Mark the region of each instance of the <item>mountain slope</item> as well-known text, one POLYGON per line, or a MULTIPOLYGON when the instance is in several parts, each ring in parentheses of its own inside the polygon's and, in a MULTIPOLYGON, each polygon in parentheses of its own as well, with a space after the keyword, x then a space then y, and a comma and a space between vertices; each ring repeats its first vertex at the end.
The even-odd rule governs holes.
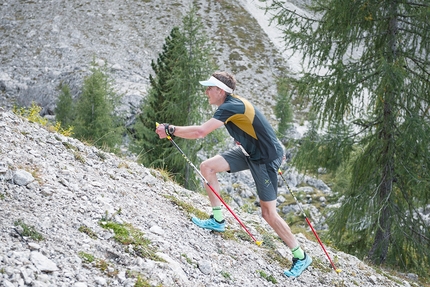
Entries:
POLYGON ((256 104, 269 115, 273 114, 271 108, 276 90, 275 77, 286 70, 285 62, 255 19, 236 1, 189 1, 86 1, 82 0, 66 1, 57 0, 49 1, 34 1, 6 0, 0 8, 0 105, 10 108, 15 103, 28 106, 34 101, 43 107, 43 114, 52 114, 60 91, 59 84, 68 84, 71 88, 72 94, 76 96, 80 93, 84 76, 89 74, 89 64, 94 60, 101 65, 105 64, 109 67, 118 94, 122 94, 127 116, 132 118, 142 98, 146 96, 151 70, 150 62, 158 57, 166 38, 173 27, 181 25, 182 18, 193 3, 197 6, 213 50, 213 56, 220 69, 225 69, 235 74, 238 81, 237 92, 243 96, 256 99, 256 104))
POLYGON ((200 229, 193 225, 186 207, 193 206, 204 212, 208 212, 208 199, 203 195, 184 189, 172 182, 164 180, 159 172, 145 168, 132 161, 114 156, 70 138, 57 134, 19 117, 0 108, 0 163, 8 170, 2 170, 0 190, 1 197, 0 222, 0 281, 5 286, 134 286, 137 279, 130 274, 140 274, 156 286, 411 286, 403 279, 395 278, 381 271, 376 271, 353 256, 327 248, 331 257, 342 271, 339 275, 331 269, 327 259, 319 245, 299 234, 298 239, 305 249, 314 259, 312 266, 297 279, 290 279, 283 276, 282 271, 290 265, 290 251, 280 242, 258 214, 248 214, 238 209, 234 211, 256 237, 266 242, 260 248, 245 236, 239 224, 226 211, 228 226, 227 236, 200 229), (114 234, 99 223, 107 219, 123 224, 129 224, 143 233, 165 262, 140 257, 130 251, 132 246, 121 244, 114 240, 114 234), (16 222, 23 222, 45 238, 38 242, 25 234, 16 222), (96 258, 107 266, 86 263, 82 254, 96 258))

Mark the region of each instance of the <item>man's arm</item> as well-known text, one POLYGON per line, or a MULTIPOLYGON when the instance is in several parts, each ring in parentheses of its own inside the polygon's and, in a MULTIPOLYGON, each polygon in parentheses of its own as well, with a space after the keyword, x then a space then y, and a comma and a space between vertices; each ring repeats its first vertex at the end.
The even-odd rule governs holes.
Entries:
MULTIPOLYGON (((174 136, 187 139, 196 139, 203 138, 210 133, 224 124, 223 122, 214 118, 212 118, 201 125, 197 126, 198 125, 192 126, 176 126, 172 124, 168 125, 171 127, 174 127, 174 136)), ((156 128, 156 132, 160 138, 165 138, 166 136, 165 128, 163 124, 161 124, 156 128)))

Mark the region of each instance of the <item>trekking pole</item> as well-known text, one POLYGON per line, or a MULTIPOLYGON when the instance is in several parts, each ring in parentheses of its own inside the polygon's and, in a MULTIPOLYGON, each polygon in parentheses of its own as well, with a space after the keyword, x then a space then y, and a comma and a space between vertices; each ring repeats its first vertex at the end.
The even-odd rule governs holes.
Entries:
MULTIPOLYGON (((222 198, 214 189, 201 173, 196 167, 188 158, 178 145, 176 143, 170 135, 167 135, 167 138, 175 147, 181 154, 191 167, 195 168, 194 169, 202 179, 204 182, 210 189, 218 198, 233 216, 247 233, 259 247, 264 242, 262 241, 257 241, 256 239, 250 232, 242 222, 233 211, 226 203, 222 198)), ((156 127, 158 127, 160 123, 156 123, 156 127)))
POLYGON ((326 255, 331 265, 336 272, 339 273, 343 270, 336 268, 334 264, 324 246, 315 230, 312 225, 310 221, 306 215, 301 205, 290 188, 282 173, 281 169, 278 169, 278 172, 282 178, 287 187, 288 190, 293 197, 296 202, 301 210, 305 219, 312 231, 319 243, 326 255))

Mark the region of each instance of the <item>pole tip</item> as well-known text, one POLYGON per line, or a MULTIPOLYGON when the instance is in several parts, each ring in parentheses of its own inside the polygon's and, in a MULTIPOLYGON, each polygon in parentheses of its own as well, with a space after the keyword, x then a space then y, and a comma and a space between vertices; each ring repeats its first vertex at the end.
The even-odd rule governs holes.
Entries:
POLYGON ((257 246, 261 246, 263 242, 264 241, 256 241, 255 244, 256 242, 257 246))
POLYGON ((338 273, 342 272, 342 269, 338 268, 334 271, 336 271, 338 273))

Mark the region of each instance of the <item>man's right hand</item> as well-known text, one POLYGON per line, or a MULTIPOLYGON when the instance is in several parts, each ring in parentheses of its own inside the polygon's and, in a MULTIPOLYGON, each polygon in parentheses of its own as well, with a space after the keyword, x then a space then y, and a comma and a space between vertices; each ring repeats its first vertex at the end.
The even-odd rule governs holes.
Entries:
POLYGON ((156 127, 155 131, 158 135, 160 139, 166 138, 167 136, 165 130, 165 125, 163 124, 156 123, 156 127))

